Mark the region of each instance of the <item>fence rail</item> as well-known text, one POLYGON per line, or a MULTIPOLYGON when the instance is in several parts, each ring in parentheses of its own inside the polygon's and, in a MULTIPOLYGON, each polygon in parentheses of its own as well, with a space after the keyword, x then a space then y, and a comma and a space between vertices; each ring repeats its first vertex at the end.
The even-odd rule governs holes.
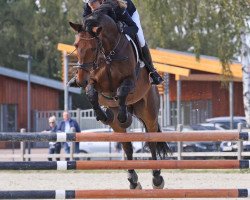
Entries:
POLYGON ((157 190, 153 189, 141 190, 40 190, 12 191, 0 191, 0 199, 100 199, 98 198, 107 199, 121 199, 139 198, 143 199, 150 198, 181 198, 185 199, 190 198, 250 198, 250 189, 246 188, 241 188, 239 189, 171 189, 157 190))
POLYGON ((80 142, 91 142, 89 141, 98 142, 102 141, 107 142, 113 141, 118 142, 132 142, 136 141, 155 142, 162 142, 195 141, 250 141, 250 133, 246 132, 230 131, 197 131, 183 132, 171 131, 173 132, 161 133, 158 132, 154 133, 65 133, 61 132, 57 133, 21 133, 23 134, 17 133, 0 133, 0 141, 11 141, 15 142, 24 141, 37 142, 35 141, 46 142, 73 142, 71 141, 80 142))
MULTIPOLYGON (((181 145, 178 146, 177 152, 172 155, 170 159, 176 159, 180 160, 184 159, 188 157, 209 157, 213 158, 218 157, 237 157, 238 160, 240 160, 244 157, 250 157, 250 152, 243 152, 243 144, 242 140, 250 140, 250 133, 246 131, 242 132, 240 130, 228 131, 207 131, 179 132, 175 131, 164 133, 126 133, 128 134, 120 133, 77 133, 79 134, 72 133, 68 134, 64 133, 27 133, 23 130, 21 130, 21 133, 0 133, 0 141, 60 141, 60 142, 67 141, 97 141, 96 137, 100 141, 124 141, 122 142, 130 141, 212 141, 229 141, 231 140, 238 141, 238 148, 237 152, 183 152, 181 145)), ((25 151, 25 142, 20 142, 21 150, 19 154, 10 154, 8 153, 0 154, 0 159, 13 159, 13 161, 16 159, 20 159, 24 161, 27 159, 34 159, 41 158, 45 159, 52 158, 70 158, 71 161, 76 158, 80 158, 84 159, 88 158, 93 159, 98 158, 121 159, 125 155, 120 153, 102 154, 91 153, 85 154, 74 154, 74 143, 72 143, 71 150, 70 154, 53 154, 53 155, 45 153, 41 154, 34 153, 28 154, 25 151)), ((146 158, 151 157, 151 154, 140 153, 138 154, 134 154, 134 157, 139 158, 146 158)), ((177 143, 182 145, 182 142, 177 143)))
MULTIPOLYGON (((66 158, 70 158, 70 160, 73 160, 78 158, 81 160, 85 160, 106 159, 104 160, 124 159, 124 154, 122 153, 87 153, 72 154, 74 155, 68 154, 49 154, 43 153, 45 154, 32 153, 31 151, 31 154, 23 154, 19 153, 11 154, 10 153, 6 154, 0 154, 0 160, 5 161, 10 160, 14 161, 27 160, 29 159, 34 160, 48 160, 48 158, 50 158, 54 159, 59 158, 62 160, 66 158)), ((174 153, 168 158, 171 159, 176 159, 180 156, 183 159, 187 159, 191 157, 194 159, 197 158, 216 159, 225 158, 238 158, 238 153, 236 152, 183 152, 179 156, 178 153, 174 153)), ((151 157, 151 153, 134 153, 133 156, 137 159, 147 159, 151 157)), ((242 152, 240 157, 250 157, 250 152, 242 152)))
POLYGON ((149 161, 141 160, 130 160, 122 161, 118 160, 112 161, 54 161, 50 162, 48 161, 30 162, 32 161, 26 162, 0 162, 0 170, 117 170, 140 169, 159 169, 159 165, 161 169, 250 169, 250 160, 239 160, 241 161, 233 160, 187 160, 183 161, 169 160, 153 160, 149 161))

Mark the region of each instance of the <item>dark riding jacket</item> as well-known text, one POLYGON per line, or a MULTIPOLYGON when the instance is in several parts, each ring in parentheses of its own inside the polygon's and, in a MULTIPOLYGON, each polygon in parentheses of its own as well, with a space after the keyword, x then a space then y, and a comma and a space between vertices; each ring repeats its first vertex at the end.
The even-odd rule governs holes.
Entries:
MULTIPOLYGON (((136 24, 132 19, 131 17, 134 13, 136 10, 136 9, 132 1, 131 0, 127 0, 127 9, 123 9, 119 7, 118 6, 115 10, 116 20, 122 22, 127 26, 123 27, 122 32, 125 34, 131 35, 135 35, 138 31, 139 30, 136 24)), ((88 4, 86 4, 84 5, 83 16, 84 18, 90 14, 92 13, 91 9, 88 4)))
MULTIPOLYGON (((75 120, 71 119, 69 119, 69 121, 70 127, 74 127, 76 132, 80 132, 81 131, 79 126, 77 122, 75 120)), ((65 132, 65 121, 61 121, 61 123, 59 125, 57 130, 60 131, 65 132)))

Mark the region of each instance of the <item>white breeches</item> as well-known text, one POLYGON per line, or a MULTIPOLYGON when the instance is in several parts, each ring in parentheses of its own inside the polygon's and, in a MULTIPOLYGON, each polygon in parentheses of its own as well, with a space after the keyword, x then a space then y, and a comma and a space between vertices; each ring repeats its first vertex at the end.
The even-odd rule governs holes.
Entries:
POLYGON ((144 47, 146 43, 145 40, 141 24, 139 14, 137 10, 133 13, 133 14, 131 18, 132 18, 132 19, 136 24, 138 28, 139 29, 137 34, 141 47, 144 47))

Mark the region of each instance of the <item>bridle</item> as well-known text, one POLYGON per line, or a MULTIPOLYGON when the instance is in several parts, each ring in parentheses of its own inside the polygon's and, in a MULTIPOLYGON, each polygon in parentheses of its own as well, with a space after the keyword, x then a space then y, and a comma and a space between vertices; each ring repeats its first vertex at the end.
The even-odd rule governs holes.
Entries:
MULTIPOLYGON (((93 68, 94 69, 98 67, 98 63, 97 62, 99 53, 103 53, 102 49, 102 47, 103 49, 101 40, 97 37, 92 37, 88 38, 82 37, 79 36, 79 40, 83 40, 87 41, 94 40, 94 38, 97 42, 97 47, 95 55, 95 58, 93 62, 84 63, 80 63, 79 60, 76 64, 75 63, 73 68, 80 69, 81 69, 88 72, 93 68)), ((74 51, 78 50, 77 49, 76 47, 74 51)))
MULTIPOLYGON (((105 68, 106 73, 108 77, 109 84, 110 90, 113 94, 114 93, 113 82, 111 72, 112 61, 123 61, 128 60, 128 57, 124 56, 117 56, 117 55, 121 49, 123 49, 125 44, 129 44, 125 42, 127 41, 126 36, 122 37, 123 33, 119 33, 119 37, 116 43, 112 49, 113 50, 109 51, 106 55, 103 45, 102 41, 98 36, 90 37, 80 37, 79 35, 79 40, 84 40, 86 41, 95 40, 97 44, 97 50, 96 48, 95 59, 94 58, 93 62, 83 63, 79 63, 79 61, 75 64, 74 68, 83 70, 89 73, 92 71, 93 71, 99 67, 99 58, 98 60, 100 53, 102 56, 102 57, 106 63, 105 68)), ((80 33, 79 31, 78 35, 80 33)), ((76 84, 79 85, 79 83, 76 84)))
MULTIPOLYGON (((90 37, 80 37, 79 35, 79 40, 83 40, 87 41, 96 40, 97 46, 96 52, 95 54, 95 58, 93 62, 81 63, 79 63, 79 62, 74 65, 74 68, 79 69, 81 69, 88 72, 92 69, 94 70, 98 68, 98 60, 99 54, 101 54, 106 62, 106 64, 110 64, 114 59, 112 58, 117 52, 117 48, 120 43, 122 35, 121 33, 119 36, 119 38, 113 49, 106 55, 104 51, 103 45, 101 40, 98 36, 90 37)), ((78 49, 76 48, 71 54, 78 49)))

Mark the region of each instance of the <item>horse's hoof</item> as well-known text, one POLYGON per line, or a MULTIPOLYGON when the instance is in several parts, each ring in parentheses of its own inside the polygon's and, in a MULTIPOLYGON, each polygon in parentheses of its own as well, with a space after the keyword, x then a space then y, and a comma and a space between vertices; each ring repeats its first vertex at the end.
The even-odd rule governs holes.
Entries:
POLYGON ((130 189, 142 189, 141 185, 138 181, 138 176, 136 172, 134 171, 132 172, 128 172, 128 180, 130 183, 130 189))
POLYGON ((142 188, 141 184, 139 183, 141 182, 136 182, 138 183, 130 183, 130 189, 139 190, 143 189, 142 188))
POLYGON ((107 120, 106 121, 102 121, 103 124, 108 125, 113 122, 114 119, 114 115, 111 109, 107 108, 105 112, 107 117, 107 120))
POLYGON ((128 111, 127 116, 127 118, 125 122, 120 122, 118 118, 119 124, 119 126, 125 129, 129 127, 130 125, 131 127, 132 121, 132 116, 128 111))
POLYGON ((153 189, 163 189, 165 184, 165 182, 162 176, 155 176, 157 177, 153 177, 152 181, 152 185, 153 189))
POLYGON ((137 185, 135 189, 138 190, 142 190, 142 187, 139 181, 138 183, 137 181, 137 185))

